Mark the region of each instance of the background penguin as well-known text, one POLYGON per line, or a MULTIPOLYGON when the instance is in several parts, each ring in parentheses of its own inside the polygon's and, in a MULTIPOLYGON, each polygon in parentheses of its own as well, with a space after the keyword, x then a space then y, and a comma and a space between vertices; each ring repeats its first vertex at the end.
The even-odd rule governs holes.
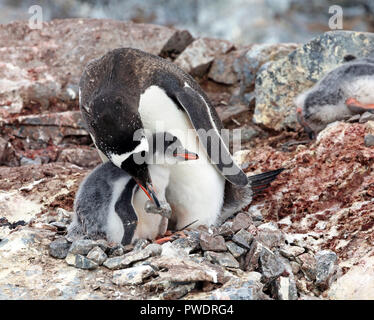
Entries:
POLYGON ((171 210, 169 206, 165 201, 165 191, 168 181, 171 167, 183 161, 198 159, 197 155, 184 149, 180 141, 169 133, 162 132, 152 135, 150 140, 151 150, 146 158, 151 176, 158 183, 155 187, 161 200, 159 206, 153 206, 146 205, 149 197, 141 191, 135 180, 127 173, 110 162, 98 166, 83 180, 76 195, 74 203, 74 210, 75 214, 72 222, 68 229, 68 240, 74 240, 85 236, 94 239, 104 238, 117 243, 127 244, 139 238, 154 239, 157 235, 165 233, 171 210))
POLYGON ((215 224, 224 206, 224 198, 228 200, 226 213, 234 210, 234 206, 239 209, 249 204, 251 197, 243 198, 241 192, 234 192, 229 197, 225 197, 225 179, 240 189, 247 188, 246 193, 251 193, 248 179, 244 172, 234 163, 224 138, 221 134, 222 123, 206 95, 192 77, 172 63, 159 57, 132 48, 121 48, 109 52, 102 57, 92 61, 86 66, 80 81, 80 107, 88 129, 97 147, 109 160, 129 173, 142 184, 149 182, 145 174, 141 178, 134 173, 133 155, 147 149, 146 139, 142 137, 139 141, 133 142, 133 132, 146 129, 152 132, 167 131, 177 137, 188 150, 199 154, 199 160, 178 166, 174 166, 171 170, 169 186, 166 191, 166 197, 173 210, 173 220, 177 229, 197 220, 197 224, 215 224), (207 139, 206 133, 210 134, 211 139, 207 139))
POLYGON ((311 139, 330 123, 339 120, 344 120, 349 116, 367 111, 374 112, 374 59, 369 57, 357 59, 351 55, 345 57, 345 63, 326 74, 315 86, 299 95, 295 100, 297 108, 297 117, 299 122, 304 128, 311 139))

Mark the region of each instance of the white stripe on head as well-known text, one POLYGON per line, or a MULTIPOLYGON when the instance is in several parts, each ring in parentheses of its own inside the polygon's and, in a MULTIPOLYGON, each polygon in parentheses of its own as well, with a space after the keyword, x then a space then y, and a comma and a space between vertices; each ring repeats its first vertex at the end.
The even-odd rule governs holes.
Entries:
POLYGON ((144 136, 143 136, 140 141, 140 143, 136 146, 134 150, 124 153, 119 155, 114 153, 110 153, 109 156, 110 160, 118 167, 120 168, 123 161, 124 161, 130 157, 132 155, 143 151, 148 152, 149 150, 149 144, 147 138, 144 136))

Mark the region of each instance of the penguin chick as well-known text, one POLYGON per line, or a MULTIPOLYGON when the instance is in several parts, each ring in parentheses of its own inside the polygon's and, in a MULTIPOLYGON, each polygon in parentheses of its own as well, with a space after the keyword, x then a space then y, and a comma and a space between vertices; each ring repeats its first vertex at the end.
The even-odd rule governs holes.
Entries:
POLYGON ((150 138, 150 152, 144 156, 160 203, 154 208, 146 208, 146 203, 152 198, 141 190, 142 185, 138 184, 128 173, 109 162, 99 165, 84 179, 79 188, 74 201, 74 210, 75 214, 72 222, 68 229, 67 238, 72 241, 79 238, 86 237, 93 239, 105 238, 110 241, 124 244, 128 244, 139 238, 154 239, 159 233, 163 234, 166 230, 167 224, 167 219, 159 214, 152 214, 148 212, 159 213, 159 207, 170 211, 162 213, 170 217, 171 211, 165 200, 165 190, 169 182, 170 168, 182 161, 197 159, 197 155, 186 150, 175 136, 165 132, 153 134, 150 138))
POLYGON ((302 125, 309 136, 312 139, 331 122, 345 119, 350 116, 367 111, 374 112, 374 58, 356 58, 351 55, 349 55, 344 58, 345 63, 329 72, 310 89, 299 95, 295 100, 298 121, 302 125))

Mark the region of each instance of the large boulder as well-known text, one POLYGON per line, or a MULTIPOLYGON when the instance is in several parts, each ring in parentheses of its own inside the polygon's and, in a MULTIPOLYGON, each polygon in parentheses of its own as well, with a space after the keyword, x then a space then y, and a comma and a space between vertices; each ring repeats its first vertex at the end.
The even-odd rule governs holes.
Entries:
POLYGON ((255 84, 256 106, 254 116, 254 122, 275 130, 281 130, 287 128, 294 128, 297 124, 293 100, 300 93, 314 85, 321 77, 331 70, 342 64, 346 55, 350 54, 360 57, 365 57, 374 53, 374 34, 362 32, 342 31, 334 31, 325 33, 302 46, 297 49, 284 58, 264 65, 257 75, 255 84))

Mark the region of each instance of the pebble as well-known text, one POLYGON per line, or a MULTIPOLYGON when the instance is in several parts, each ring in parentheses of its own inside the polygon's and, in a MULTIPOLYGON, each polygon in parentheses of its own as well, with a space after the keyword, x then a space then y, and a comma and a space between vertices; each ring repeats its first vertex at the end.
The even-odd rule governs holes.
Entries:
POLYGON ((80 239, 73 242, 70 248, 69 253, 73 254, 86 255, 87 255, 89 251, 97 245, 96 241, 95 241, 88 239, 80 239))
POLYGON ((216 235, 211 235, 205 232, 201 232, 200 235, 200 245, 203 251, 213 251, 220 252, 227 251, 227 249, 224 238, 223 237, 219 235, 215 236, 216 235))
POLYGON ((130 268, 114 271, 113 274, 112 282, 117 285, 121 286, 128 285, 137 285, 143 283, 144 279, 145 279, 155 274, 155 272, 151 266, 147 265, 140 265, 142 266, 138 266, 130 268))
POLYGON ((257 269, 259 265, 259 261, 260 255, 263 249, 263 245, 259 242, 257 240, 253 240, 251 246, 251 247, 245 258, 244 267, 245 271, 253 271, 257 269))
POLYGON ((294 275, 298 274, 300 270, 300 266, 297 262, 293 261, 290 262, 290 263, 292 270, 292 271, 294 275))
POLYGON ((224 267, 237 268, 239 268, 239 262, 235 259, 233 255, 227 252, 225 253, 209 251, 206 251, 203 256, 213 263, 216 263, 224 267))
POLYGON ((365 135, 364 139, 364 143, 366 147, 370 147, 374 146, 374 135, 370 134, 366 134, 368 135, 365 135))
POLYGON ((265 282, 270 282, 274 280, 280 276, 284 271, 285 267, 283 263, 279 257, 266 247, 263 247, 263 248, 260 255, 260 264, 263 278, 265 282))
POLYGON ((162 251, 162 247, 160 245, 156 244, 149 244, 147 247, 142 250, 138 251, 132 251, 124 255, 107 259, 103 264, 106 267, 110 269, 122 269, 127 267, 131 264, 135 262, 144 260, 152 256, 160 255, 162 251))
POLYGON ((231 237, 234 233, 232 229, 233 222, 231 221, 227 221, 221 225, 218 229, 218 234, 223 236, 226 237, 231 237))
POLYGON ((310 253, 304 253, 297 257, 296 260, 300 265, 301 269, 308 279, 314 281, 316 278, 316 260, 314 256, 310 253))
POLYGON ((283 245, 285 241, 283 232, 278 228, 277 224, 273 222, 272 222, 262 224, 257 228, 258 232, 256 238, 262 243, 266 246, 271 249, 275 247, 279 247, 283 245))
POLYGON ((104 262, 108 257, 104 251, 98 246, 96 247, 95 247, 87 254, 87 258, 93 261, 99 265, 102 265, 104 262))
POLYGON ((237 214, 234 219, 233 219, 231 228, 234 233, 242 229, 246 229, 253 223, 251 218, 249 215, 242 212, 241 212, 237 214))
POLYGON ((324 250, 316 253, 315 257, 316 261, 316 286, 322 290, 326 290, 330 285, 333 279, 333 277, 337 270, 337 255, 333 252, 329 250, 324 250))
POLYGON ((347 122, 351 123, 358 122, 360 120, 361 116, 360 114, 356 114, 354 115, 347 120, 347 122))
POLYGON ((70 241, 69 243, 65 238, 59 238, 50 243, 49 248, 49 253, 52 257, 60 259, 65 259, 69 251, 69 249, 71 245, 70 241))
POLYGON ((80 254, 74 254, 70 253, 66 256, 65 261, 66 261, 68 265, 74 266, 74 267, 82 269, 91 270, 96 269, 98 266, 98 264, 91 260, 80 254))
POLYGON ((248 251, 246 250, 235 243, 236 242, 231 241, 227 241, 226 244, 227 247, 230 253, 236 258, 240 257, 242 255, 248 251))
POLYGON ((192 282, 191 283, 181 284, 176 285, 168 290, 159 295, 159 299, 162 300, 174 300, 179 299, 183 297, 195 288, 196 284, 197 283, 192 282))
POLYGON ((241 246, 247 249, 250 249, 250 247, 254 237, 253 237, 252 233, 249 232, 243 229, 242 229, 236 233, 232 238, 232 240, 241 246))
POLYGON ((116 244, 115 246, 111 247, 108 248, 108 256, 111 257, 115 257, 124 255, 125 253, 123 246, 120 244, 116 244))
POLYGON ((360 118, 359 123, 365 123, 371 120, 374 120, 374 113, 368 112, 366 112, 362 114, 360 118))
POLYGON ((297 246, 294 246, 286 245, 282 247, 281 247, 279 251, 284 257, 289 258, 294 258, 304 253, 305 251, 305 249, 301 247, 297 246))
POLYGON ((135 242, 133 250, 135 251, 139 251, 144 249, 149 243, 149 241, 145 239, 139 239, 135 242))

